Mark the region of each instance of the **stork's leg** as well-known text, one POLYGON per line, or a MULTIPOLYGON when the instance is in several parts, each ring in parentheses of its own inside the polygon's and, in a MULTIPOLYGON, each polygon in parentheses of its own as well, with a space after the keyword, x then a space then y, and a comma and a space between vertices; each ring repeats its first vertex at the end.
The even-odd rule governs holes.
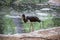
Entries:
POLYGON ((41 23, 41 29, 42 27, 42 21, 41 23))
POLYGON ((40 30, 42 27, 42 21, 40 24, 40 30))
POLYGON ((32 33, 34 30, 33 23, 31 21, 30 25, 30 29, 32 33))

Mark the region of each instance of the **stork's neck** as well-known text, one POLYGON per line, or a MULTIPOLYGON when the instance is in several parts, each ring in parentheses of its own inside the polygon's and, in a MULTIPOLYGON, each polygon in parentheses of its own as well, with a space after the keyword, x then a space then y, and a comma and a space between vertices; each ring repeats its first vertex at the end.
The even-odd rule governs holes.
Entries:
POLYGON ((23 21, 26 23, 28 20, 26 17, 23 17, 23 21))
POLYGON ((23 17, 23 19, 26 19, 26 17, 23 17))
POLYGON ((22 17, 24 20, 26 18, 24 14, 23 13, 22 17))

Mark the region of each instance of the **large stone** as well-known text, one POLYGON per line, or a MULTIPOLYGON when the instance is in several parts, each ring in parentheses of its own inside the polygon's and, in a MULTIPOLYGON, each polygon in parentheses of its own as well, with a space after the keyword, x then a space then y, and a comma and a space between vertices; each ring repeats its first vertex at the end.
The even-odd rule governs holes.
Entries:
POLYGON ((47 2, 53 5, 60 6, 60 0, 50 0, 47 2))

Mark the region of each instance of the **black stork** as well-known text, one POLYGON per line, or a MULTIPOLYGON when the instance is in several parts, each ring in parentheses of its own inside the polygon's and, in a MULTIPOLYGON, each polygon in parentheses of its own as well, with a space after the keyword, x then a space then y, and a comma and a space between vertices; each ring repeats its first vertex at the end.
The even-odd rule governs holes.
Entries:
POLYGON ((25 14, 22 14, 22 18, 24 22, 24 23, 28 22, 28 19, 31 23, 31 31, 34 31, 34 27, 32 25, 34 24, 31 22, 41 22, 41 21, 38 17, 34 16, 25 16, 25 14))

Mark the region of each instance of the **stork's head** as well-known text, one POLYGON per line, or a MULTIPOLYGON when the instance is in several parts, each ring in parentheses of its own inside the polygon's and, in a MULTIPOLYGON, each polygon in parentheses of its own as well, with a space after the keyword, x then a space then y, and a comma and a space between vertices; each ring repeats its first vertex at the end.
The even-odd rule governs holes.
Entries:
POLYGON ((25 14, 22 14, 22 18, 25 23, 29 20, 25 17, 25 14))
POLYGON ((22 14, 22 17, 25 17, 25 14, 22 14))
POLYGON ((22 17, 25 17, 25 14, 22 14, 22 17))

